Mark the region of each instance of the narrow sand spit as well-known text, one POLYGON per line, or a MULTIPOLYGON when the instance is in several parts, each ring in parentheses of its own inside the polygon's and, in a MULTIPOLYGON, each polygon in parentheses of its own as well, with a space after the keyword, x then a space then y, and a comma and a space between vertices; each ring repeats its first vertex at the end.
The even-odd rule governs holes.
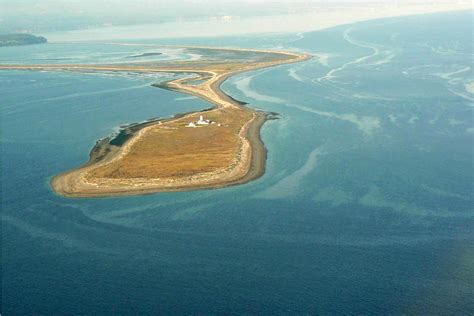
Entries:
POLYGON ((265 171, 266 150, 260 136, 260 129, 266 120, 268 114, 247 108, 223 92, 219 87, 227 78, 238 73, 290 63, 300 62, 309 59, 309 55, 277 51, 273 51, 201 47, 201 49, 254 53, 271 56, 263 61, 235 63, 231 61, 207 63, 200 62, 195 64, 189 62, 155 65, 132 64, 114 65, 0 65, 0 70, 92 71, 113 71, 195 73, 198 77, 177 79, 156 86, 199 97, 213 104, 214 108, 210 111, 189 113, 175 118, 145 124, 139 129, 120 147, 112 146, 108 143, 99 145, 92 150, 89 162, 78 168, 65 172, 53 177, 51 184, 54 191, 61 195, 71 197, 91 197, 146 194, 160 192, 217 188, 245 183, 260 177, 265 171), (166 128, 200 114, 201 113, 245 113, 249 119, 243 123, 236 134, 239 140, 235 153, 228 165, 190 175, 182 176, 182 169, 175 176, 159 177, 148 176, 108 177, 96 177, 96 171, 124 162, 138 142, 145 142, 157 127, 166 128), (198 85, 189 85, 190 80, 206 80, 198 85))

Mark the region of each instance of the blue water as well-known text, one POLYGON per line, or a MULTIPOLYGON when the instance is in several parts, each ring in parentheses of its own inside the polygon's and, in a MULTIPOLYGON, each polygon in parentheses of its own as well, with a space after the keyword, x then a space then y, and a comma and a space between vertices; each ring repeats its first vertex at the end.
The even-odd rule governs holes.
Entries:
MULTIPOLYGON (((209 107, 204 101, 148 86, 163 78, 155 76, 2 71, 0 77, 2 176, 2 310, 4 314, 148 314, 152 313, 341 314, 473 314, 474 308, 473 113, 472 12, 466 12, 370 21, 311 33, 254 37, 180 40, 180 43, 292 49, 309 52, 316 57, 308 62, 278 67, 232 77, 223 86, 224 91, 256 108, 280 113, 280 119, 266 123, 261 133, 269 153, 265 176, 248 184, 224 189, 99 199, 66 199, 53 194, 47 182, 53 175, 84 163, 95 140, 117 131, 120 125, 209 107)), ((108 60, 105 52, 122 56, 150 51, 148 48, 94 44, 60 44, 0 50, 0 61, 30 63, 40 51, 52 59, 72 53, 87 62, 108 60)))

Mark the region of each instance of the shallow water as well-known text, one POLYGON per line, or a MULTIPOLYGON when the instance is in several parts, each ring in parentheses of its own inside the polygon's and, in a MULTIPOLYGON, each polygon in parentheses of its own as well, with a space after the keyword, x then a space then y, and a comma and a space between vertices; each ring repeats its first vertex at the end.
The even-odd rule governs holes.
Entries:
MULTIPOLYGON (((150 313, 363 313, 470 314, 474 311, 473 188, 473 160, 472 81, 471 13, 453 13, 365 22, 302 35, 208 39, 179 41, 184 44, 296 49, 311 53, 316 57, 305 63, 275 67, 230 78, 222 87, 230 95, 256 108, 280 113, 280 119, 267 122, 261 133, 269 152, 265 176, 245 185, 222 189, 103 199, 66 199, 53 194, 47 182, 53 175, 84 163, 95 141, 116 132, 121 125, 209 107, 205 101, 149 86, 154 82, 168 78, 159 76, 0 71, 0 97, 2 124, 2 309, 5 314, 150 313)), ((52 58, 74 54, 78 60, 102 62, 106 52, 119 57, 148 52, 147 47, 104 45, 98 43, 34 46, 0 50, 0 62, 31 62, 40 53, 52 58)), ((159 44, 173 44, 172 39, 159 44)))

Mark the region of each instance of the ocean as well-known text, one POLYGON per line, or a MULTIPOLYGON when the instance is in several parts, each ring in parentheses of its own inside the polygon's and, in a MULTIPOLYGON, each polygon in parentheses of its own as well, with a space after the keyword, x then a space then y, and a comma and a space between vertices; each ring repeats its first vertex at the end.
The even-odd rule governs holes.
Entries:
POLYGON ((311 61, 240 74, 223 83, 223 90, 252 108, 279 113, 279 119, 266 122, 261 134, 269 155, 264 176, 253 182, 223 189, 95 199, 70 199, 55 195, 48 184, 52 176, 85 163, 95 141, 118 131, 121 125, 208 108, 209 104, 199 99, 149 86, 171 75, 8 71, 0 71, 2 205, 2 314, 359 314, 474 314, 473 106, 474 96, 472 12, 458 12, 374 20, 307 33, 196 39, 124 41, 120 45, 108 43, 63 43, 0 49, 0 63, 82 63, 123 62, 128 57, 148 53, 140 60, 158 60, 178 58, 200 59, 179 49, 155 47, 169 44, 225 46, 294 50, 313 54, 311 61))

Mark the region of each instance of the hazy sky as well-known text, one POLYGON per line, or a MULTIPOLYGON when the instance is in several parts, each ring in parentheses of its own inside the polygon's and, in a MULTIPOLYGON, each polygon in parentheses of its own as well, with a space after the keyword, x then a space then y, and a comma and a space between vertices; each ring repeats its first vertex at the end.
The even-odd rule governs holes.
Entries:
MULTIPOLYGON (((209 28, 216 27, 215 20, 239 20, 241 24, 234 27, 243 27, 242 31, 245 33, 258 31, 258 22, 254 19, 274 17, 276 24, 272 27, 268 26, 268 20, 262 28, 263 32, 274 31, 280 32, 284 26, 290 31, 303 30, 306 24, 308 29, 315 28, 314 19, 324 19, 329 26, 328 18, 337 19, 338 13, 351 20, 361 20, 357 17, 368 18, 374 15, 372 11, 381 11, 382 16, 396 15, 400 8, 407 11, 407 7, 416 7, 425 6, 428 11, 435 11, 432 6, 454 6, 464 2, 464 7, 469 7, 470 1, 464 0, 379 0, 373 1, 359 0, 179 0, 0 0, 0 33, 15 32, 25 32, 38 33, 84 29, 125 25, 156 24, 179 22, 195 22, 208 23, 209 28), (346 14, 352 9, 358 16, 351 17, 346 14), (334 16, 326 16, 319 13, 331 11, 334 16), (249 19, 250 27, 243 22, 249 19), (301 14, 306 20, 297 17, 301 14), (393 10, 393 15, 388 11, 393 10)), ((217 34, 222 30, 216 29, 217 34)), ((423 12, 417 8, 416 12, 423 12)), ((226 24, 224 28, 230 26, 226 24)), ((239 31, 235 29, 230 31, 239 31)))
POLYGON ((168 14, 170 13, 188 15, 207 13, 213 14, 220 11, 231 12, 235 10, 240 11, 250 11, 254 10, 261 11, 267 9, 272 13, 278 11, 298 10, 303 8, 325 6, 351 5, 372 4, 418 4, 423 3, 428 4, 435 3, 450 3, 461 2, 454 0, 438 0, 434 1, 422 0, 0 0, 0 16, 4 16, 12 14, 45 14, 56 13, 102 15, 127 15, 134 14, 153 15, 168 14))

